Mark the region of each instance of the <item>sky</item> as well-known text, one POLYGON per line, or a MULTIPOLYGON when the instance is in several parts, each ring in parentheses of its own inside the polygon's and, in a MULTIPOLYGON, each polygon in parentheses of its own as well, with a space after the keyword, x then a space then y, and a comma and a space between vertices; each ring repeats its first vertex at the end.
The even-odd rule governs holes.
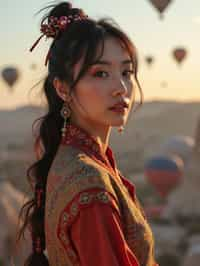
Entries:
MULTIPOLYGON (((154 100, 200 101, 200 0, 174 0, 167 8, 162 21, 157 11, 151 4, 149 0, 72 0, 73 6, 81 8, 91 17, 97 19, 103 17, 112 17, 119 25, 130 37, 135 44, 137 48, 139 56, 139 79, 143 89, 145 101, 154 100), (188 50, 187 56, 181 65, 177 64, 172 55, 172 50, 180 46, 188 50), (155 59, 151 67, 147 66, 144 57, 151 54, 155 59)), ((0 78, 0 109, 11 109, 28 104, 43 104, 45 100, 41 93, 41 89, 42 83, 31 90, 31 88, 47 74, 47 70, 44 64, 45 58, 50 42, 44 38, 31 54, 29 49, 40 34, 39 29, 41 14, 36 16, 35 13, 49 3, 49 1, 43 0, 36 0, 32 1, 22 0, 0 0, 0 29, 1 33, 0 44, 0 71, 8 66, 13 66, 18 68, 20 72, 20 76, 12 91, 9 88, 2 78, 0 78), (31 69, 31 64, 37 64, 37 70, 31 69)))

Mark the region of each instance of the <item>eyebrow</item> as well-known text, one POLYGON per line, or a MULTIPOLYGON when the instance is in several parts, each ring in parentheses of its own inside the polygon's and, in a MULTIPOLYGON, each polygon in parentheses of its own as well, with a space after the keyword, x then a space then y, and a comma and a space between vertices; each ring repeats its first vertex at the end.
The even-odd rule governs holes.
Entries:
MULTIPOLYGON (((97 64, 102 65, 111 65, 112 63, 108 61, 103 60, 99 60, 94 62, 90 65, 92 66, 95 65, 99 65, 97 64)), ((132 60, 128 59, 126 60, 124 60, 120 63, 124 65, 127 64, 132 64, 133 66, 133 64, 132 60)))

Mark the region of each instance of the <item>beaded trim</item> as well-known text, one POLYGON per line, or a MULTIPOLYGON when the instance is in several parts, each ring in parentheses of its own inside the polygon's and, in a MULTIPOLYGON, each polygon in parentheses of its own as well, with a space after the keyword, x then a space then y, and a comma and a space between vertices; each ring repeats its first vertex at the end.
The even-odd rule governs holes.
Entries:
POLYGON ((114 200, 110 194, 106 191, 99 190, 97 191, 93 191, 89 190, 91 191, 85 191, 80 193, 76 199, 69 205, 65 208, 63 212, 61 213, 57 230, 57 235, 66 251, 69 257, 73 263, 77 263, 76 258, 77 260, 77 257, 73 250, 70 246, 69 240, 66 235, 67 229, 68 226, 73 222, 80 210, 87 207, 94 202, 100 202, 104 204, 111 204, 117 211, 116 206, 116 204, 114 200))

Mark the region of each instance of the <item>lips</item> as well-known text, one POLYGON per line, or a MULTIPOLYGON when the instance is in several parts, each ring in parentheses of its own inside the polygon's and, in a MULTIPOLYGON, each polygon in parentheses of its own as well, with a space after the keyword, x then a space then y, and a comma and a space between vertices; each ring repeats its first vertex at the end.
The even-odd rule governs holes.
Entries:
POLYGON ((109 109, 113 110, 114 109, 121 109, 128 108, 128 103, 126 102, 120 102, 111 107, 109 109))
POLYGON ((127 102, 118 102, 120 103, 116 104, 110 108, 109 109, 114 112, 120 114, 118 113, 122 114, 125 114, 127 110, 129 105, 128 104, 127 102))

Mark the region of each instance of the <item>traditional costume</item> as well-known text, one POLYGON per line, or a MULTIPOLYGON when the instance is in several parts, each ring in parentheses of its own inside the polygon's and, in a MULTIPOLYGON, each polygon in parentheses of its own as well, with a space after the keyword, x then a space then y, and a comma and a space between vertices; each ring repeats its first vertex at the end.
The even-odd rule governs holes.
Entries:
POLYGON ((81 128, 73 124, 66 125, 66 134, 62 141, 51 167, 48 176, 46 193, 45 216, 45 223, 46 245, 50 266, 157 266, 154 257, 154 241, 152 232, 137 198, 134 185, 119 172, 111 148, 107 147, 106 154, 103 153, 100 146, 94 137, 81 128))
MULTIPOLYGON (((48 174, 46 191, 45 212, 45 227, 46 247, 50 266, 155 266, 157 265, 154 259, 154 242, 151 230, 136 196, 134 185, 123 176, 117 168, 116 164, 111 148, 107 147, 106 154, 103 153, 100 146, 94 137, 81 128, 71 123, 67 124, 67 119, 70 115, 70 111, 67 100, 62 107, 61 114, 64 119, 64 126, 62 130, 62 141, 48 174)), ((34 49, 43 36, 50 37, 55 39, 72 23, 77 20, 84 20, 89 17, 82 12, 76 15, 63 16, 59 18, 49 16, 47 24, 43 19, 41 26, 41 35, 31 48, 30 51, 34 49)), ((41 194, 44 190, 39 185, 35 188, 38 208, 41 208, 41 194)), ((41 241, 40 237, 36 239, 36 250, 38 254, 42 251, 41 241)), ((49 50, 46 57, 45 64, 46 65, 51 55, 49 50)))

